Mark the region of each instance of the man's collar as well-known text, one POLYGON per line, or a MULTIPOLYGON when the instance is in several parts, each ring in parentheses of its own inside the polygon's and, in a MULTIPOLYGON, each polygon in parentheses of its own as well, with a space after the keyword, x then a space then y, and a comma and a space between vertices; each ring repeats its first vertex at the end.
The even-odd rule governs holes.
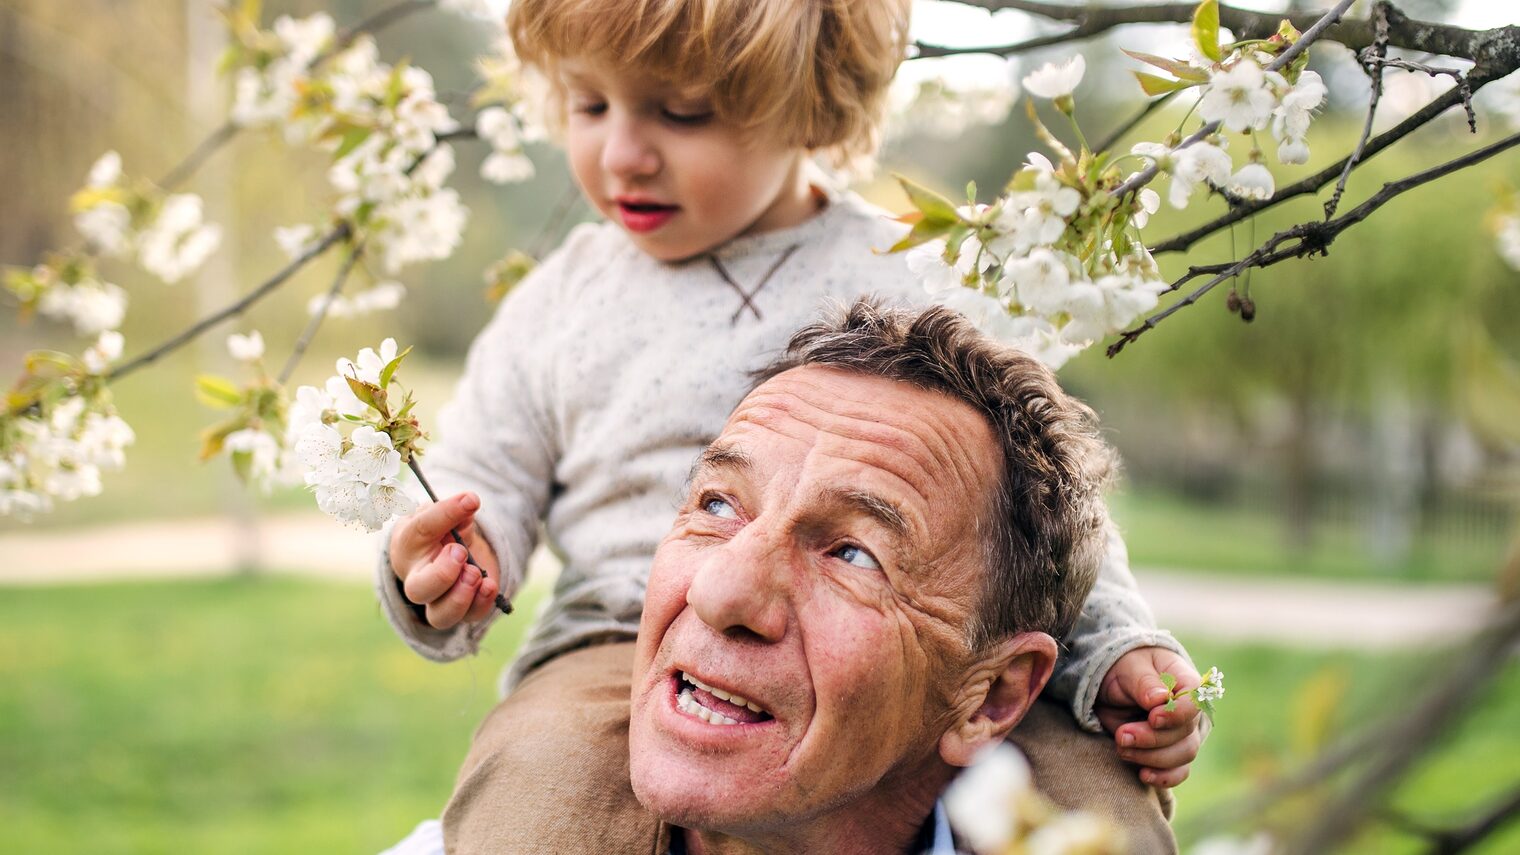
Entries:
MULTIPOLYGON (((912 851, 917 855, 957 855, 948 818, 942 800, 936 800, 933 811, 917 837, 912 851)), ((667 855, 688 855, 683 830, 676 826, 668 825, 669 833, 669 843, 667 855)))

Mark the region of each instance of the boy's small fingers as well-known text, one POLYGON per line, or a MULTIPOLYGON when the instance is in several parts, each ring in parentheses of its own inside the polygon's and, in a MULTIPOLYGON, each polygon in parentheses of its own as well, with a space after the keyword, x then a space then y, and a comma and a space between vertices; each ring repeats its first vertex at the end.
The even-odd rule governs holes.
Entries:
MULTIPOLYGON (((497 583, 495 579, 487 577, 482 579, 476 590, 474 600, 466 616, 465 620, 472 623, 481 621, 488 617, 495 608, 495 597, 498 591, 497 583)), ((479 573, 473 568, 468 568, 468 572, 479 573)))
POLYGON ((1116 741, 1121 749, 1152 749, 1170 746, 1186 738, 1191 731, 1177 728, 1165 729, 1152 728, 1147 722, 1126 724, 1116 732, 1116 741))
POLYGON ((439 551, 435 557, 420 568, 408 574, 403 582, 403 590, 408 600, 414 603, 424 605, 431 603, 450 590, 460 577, 464 559, 464 549, 455 544, 450 544, 439 551))
POLYGON ((1190 765, 1185 765, 1180 767, 1162 770, 1145 768, 1140 771, 1140 778, 1142 782, 1158 788, 1170 788, 1178 786, 1188 778, 1190 773, 1190 765))
POLYGON ((1148 723, 1157 730, 1179 728, 1186 728, 1191 729, 1199 716, 1200 711, 1189 695, 1176 699, 1173 709, 1167 710, 1164 706, 1151 709, 1147 717, 1148 723))
POLYGON ((1131 695, 1142 707, 1152 708, 1165 704, 1171 695, 1170 691, 1161 680, 1159 674, 1151 672, 1137 678, 1131 690, 1131 695))
POLYGON ((474 513, 480 507, 478 498, 472 493, 467 492, 459 494, 427 507, 417 513, 413 520, 411 538, 414 543, 432 543, 449 538, 449 532, 471 521, 474 513))
POLYGON ((1126 761, 1157 770, 1165 770, 1185 766, 1196 759, 1201 741, 1195 736, 1191 735, 1168 746, 1151 749, 1120 749, 1119 756, 1126 761))
POLYGON ((460 574, 458 579, 444 595, 427 606, 426 611, 428 623, 436 629, 448 629, 458 624, 464 617, 471 605, 480 582, 480 575, 472 570, 460 574))

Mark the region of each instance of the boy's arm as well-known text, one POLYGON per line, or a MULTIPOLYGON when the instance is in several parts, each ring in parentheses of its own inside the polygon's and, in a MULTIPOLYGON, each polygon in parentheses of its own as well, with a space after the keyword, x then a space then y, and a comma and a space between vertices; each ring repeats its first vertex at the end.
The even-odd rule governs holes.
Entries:
MULTIPOLYGON (((500 589, 510 600, 521 586, 528 558, 535 545, 552 486, 558 443, 549 400, 551 355, 546 350, 544 331, 553 315, 552 296, 561 287, 566 252, 564 247, 546 260, 505 299, 490 322, 474 340, 453 397, 438 415, 436 439, 420 462, 441 500, 462 491, 473 491, 481 501, 474 522, 494 553, 501 572, 500 589)), ((389 622, 410 647, 426 658, 446 662, 474 653, 499 611, 478 622, 463 621, 444 631, 429 626, 418 607, 406 599, 388 556, 392 527, 383 530, 375 577, 376 592, 389 622)))
POLYGON ((1053 696, 1068 702, 1076 720, 1086 730, 1100 733, 1104 730, 1094 709, 1106 674, 1125 653, 1141 647, 1160 647, 1174 651, 1186 659, 1186 651, 1168 632, 1158 629, 1150 609, 1141 596, 1129 567, 1126 547, 1116 526, 1110 521, 1108 525, 1108 552, 1101 566, 1099 577, 1084 604, 1075 626, 1063 641, 1066 651, 1060 659, 1047 689, 1053 696))

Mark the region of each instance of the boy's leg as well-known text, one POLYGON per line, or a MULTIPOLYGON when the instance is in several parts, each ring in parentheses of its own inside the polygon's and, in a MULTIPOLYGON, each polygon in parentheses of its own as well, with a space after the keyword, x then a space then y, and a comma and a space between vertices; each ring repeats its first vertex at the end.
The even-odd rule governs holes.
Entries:
POLYGON ((1040 699, 1033 704, 1029 712, 1008 737, 1028 758, 1036 785, 1045 796, 1065 809, 1085 811, 1108 818, 1124 831, 1130 853, 1176 853, 1177 844, 1168 820, 1173 805, 1170 791, 1159 791, 1139 781, 1136 770, 1120 759, 1112 738, 1104 734, 1093 734, 1079 728, 1066 705, 1053 700, 1040 699))
POLYGON ((628 754, 629 703, 634 644, 628 642, 600 644, 562 655, 533 670, 479 727, 443 817, 445 843, 449 853, 595 853, 652 852, 658 828, 656 820, 639 805, 631 790, 628 754))

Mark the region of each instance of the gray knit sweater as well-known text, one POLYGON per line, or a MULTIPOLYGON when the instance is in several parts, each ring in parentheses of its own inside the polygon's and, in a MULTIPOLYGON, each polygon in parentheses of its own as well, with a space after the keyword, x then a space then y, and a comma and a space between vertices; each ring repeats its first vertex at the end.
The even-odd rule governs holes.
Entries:
MULTIPOLYGON (((707 258, 669 265, 643 254, 613 224, 583 224, 511 294, 473 344, 453 401, 440 413, 436 443, 425 458, 429 477, 442 496, 469 489, 482 496, 477 521, 503 567, 503 590, 510 596, 522 586, 525 564, 542 530, 565 563, 549 603, 502 682, 504 693, 529 670, 561 653, 599 640, 632 638, 637 630, 652 556, 679 506, 689 467, 751 385, 747 375, 778 355, 793 332, 814 319, 829 301, 848 302, 865 293, 912 304, 928 299, 899 256, 874 253, 894 243, 902 228, 852 193, 836 193, 821 213, 793 228, 738 238, 714 253, 739 288, 751 293, 784 252, 792 252, 758 293, 741 295, 707 258)), ((1153 644, 1181 650, 1169 634, 1159 631, 1130 574, 1122 541, 1115 532, 1109 556, 1049 686, 1088 730, 1100 729, 1092 707, 1103 676, 1124 651, 1153 644)), ((391 624, 413 649, 431 659, 447 662, 473 653, 497 616, 442 632, 424 624, 405 600, 383 553, 376 574, 376 589, 391 624)))

